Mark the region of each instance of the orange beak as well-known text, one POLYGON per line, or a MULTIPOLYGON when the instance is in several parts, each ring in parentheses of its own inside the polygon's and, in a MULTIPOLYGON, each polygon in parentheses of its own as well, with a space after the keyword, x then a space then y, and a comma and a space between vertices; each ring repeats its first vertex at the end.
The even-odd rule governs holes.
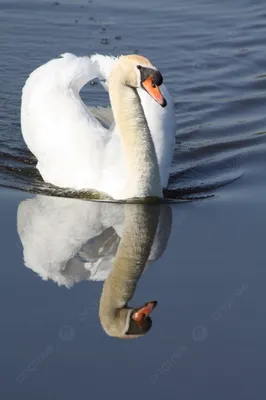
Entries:
POLYGON ((133 319, 140 325, 145 318, 150 315, 150 314, 153 310, 157 304, 157 301, 153 301, 146 303, 144 306, 135 311, 134 312, 132 315, 132 319, 133 319))
POLYGON ((164 107, 168 104, 167 103, 162 94, 158 86, 153 84, 152 76, 149 76, 146 80, 142 82, 142 84, 143 88, 147 91, 154 100, 163 107, 164 107))

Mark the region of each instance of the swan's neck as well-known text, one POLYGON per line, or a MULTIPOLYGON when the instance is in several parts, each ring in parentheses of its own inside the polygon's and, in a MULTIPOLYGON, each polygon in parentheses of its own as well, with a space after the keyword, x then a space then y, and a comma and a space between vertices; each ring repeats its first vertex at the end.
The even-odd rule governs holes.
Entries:
POLYGON ((162 192, 158 162, 154 145, 150 131, 148 126, 137 90, 129 87, 120 82, 110 80, 109 90, 111 103, 114 115, 115 122, 119 132, 123 149, 126 167, 126 186, 122 193, 126 198, 155 196, 156 197, 162 197, 162 192))

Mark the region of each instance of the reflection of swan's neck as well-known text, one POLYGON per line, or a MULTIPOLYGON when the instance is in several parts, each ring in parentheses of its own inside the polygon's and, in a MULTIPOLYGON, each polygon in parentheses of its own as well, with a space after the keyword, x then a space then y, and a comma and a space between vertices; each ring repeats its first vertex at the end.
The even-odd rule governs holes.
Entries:
POLYGON ((123 233, 114 263, 113 269, 104 284, 100 304, 100 320, 106 332, 112 336, 120 336, 124 335, 128 327, 131 310, 127 308, 127 304, 133 296, 138 280, 142 273, 148 259, 155 236, 159 215, 159 207, 150 205, 125 205, 125 221, 123 233))
POLYGON ((162 192, 158 162, 152 137, 144 113, 137 90, 127 86, 118 79, 110 79, 109 90, 111 103, 114 115, 115 122, 121 137, 121 141, 123 148, 127 171, 126 182, 126 187, 123 192, 123 196, 128 198, 137 197, 147 197, 151 196, 162 197, 162 192))

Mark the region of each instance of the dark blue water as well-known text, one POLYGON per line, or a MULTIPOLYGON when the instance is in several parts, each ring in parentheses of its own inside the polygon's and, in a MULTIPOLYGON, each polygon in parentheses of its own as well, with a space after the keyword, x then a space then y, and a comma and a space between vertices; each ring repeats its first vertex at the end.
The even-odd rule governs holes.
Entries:
MULTIPOLYGON (((265 313, 265 274, 266 126, 266 53, 265 49, 266 17, 264 1, 159 1, 135 2, 98 0, 86 1, 0 1, 0 177, 2 278, 0 282, 0 354, 1 398, 13 399, 88 398, 115 398, 194 399, 265 399, 266 391, 264 374, 266 354, 264 342, 266 332, 265 313), (95 52, 114 55, 139 52, 149 58, 162 72, 174 98, 177 124, 176 145, 171 178, 169 184, 169 197, 180 198, 215 195, 204 200, 161 206, 149 220, 148 230, 157 226, 149 260, 130 305, 137 307, 152 299, 159 302, 152 315, 153 326, 146 335, 136 340, 122 340, 108 336, 103 329, 98 313, 103 283, 111 270, 118 246, 125 238, 125 226, 132 232, 138 231, 145 248, 152 244, 145 241, 145 227, 140 225, 141 206, 135 206, 134 219, 129 222, 130 206, 85 201, 55 197, 58 192, 44 184, 34 168, 35 160, 23 143, 20 128, 20 100, 22 87, 29 73, 39 65, 66 51, 81 55, 95 52)), ((107 105, 107 96, 98 85, 88 85, 83 94, 89 105, 107 105)), ((141 250, 137 245, 135 249, 136 264, 141 250)))

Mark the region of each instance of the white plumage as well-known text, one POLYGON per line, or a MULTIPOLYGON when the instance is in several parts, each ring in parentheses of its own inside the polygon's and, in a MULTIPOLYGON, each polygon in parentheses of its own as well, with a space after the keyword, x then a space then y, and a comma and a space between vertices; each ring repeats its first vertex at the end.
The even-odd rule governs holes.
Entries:
MULTIPOLYGON (((107 193, 114 198, 122 198, 121 191, 125 183, 125 163, 119 135, 112 121, 112 113, 105 119, 111 128, 107 129, 99 121, 103 120, 98 109, 98 119, 94 114, 84 103, 81 99, 79 93, 82 87, 88 82, 98 78, 108 91, 108 79, 116 58, 100 55, 94 55, 90 57, 78 57, 68 53, 50 61, 33 71, 27 80, 22 92, 21 119, 22 134, 27 145, 38 160, 37 168, 45 181, 60 187, 78 190, 90 189, 107 193)), ((175 119, 172 99, 164 85, 159 88, 167 101, 167 107, 163 108, 158 104, 141 88, 137 88, 154 143, 159 166, 162 188, 167 186, 174 147, 175 127, 175 119)))

